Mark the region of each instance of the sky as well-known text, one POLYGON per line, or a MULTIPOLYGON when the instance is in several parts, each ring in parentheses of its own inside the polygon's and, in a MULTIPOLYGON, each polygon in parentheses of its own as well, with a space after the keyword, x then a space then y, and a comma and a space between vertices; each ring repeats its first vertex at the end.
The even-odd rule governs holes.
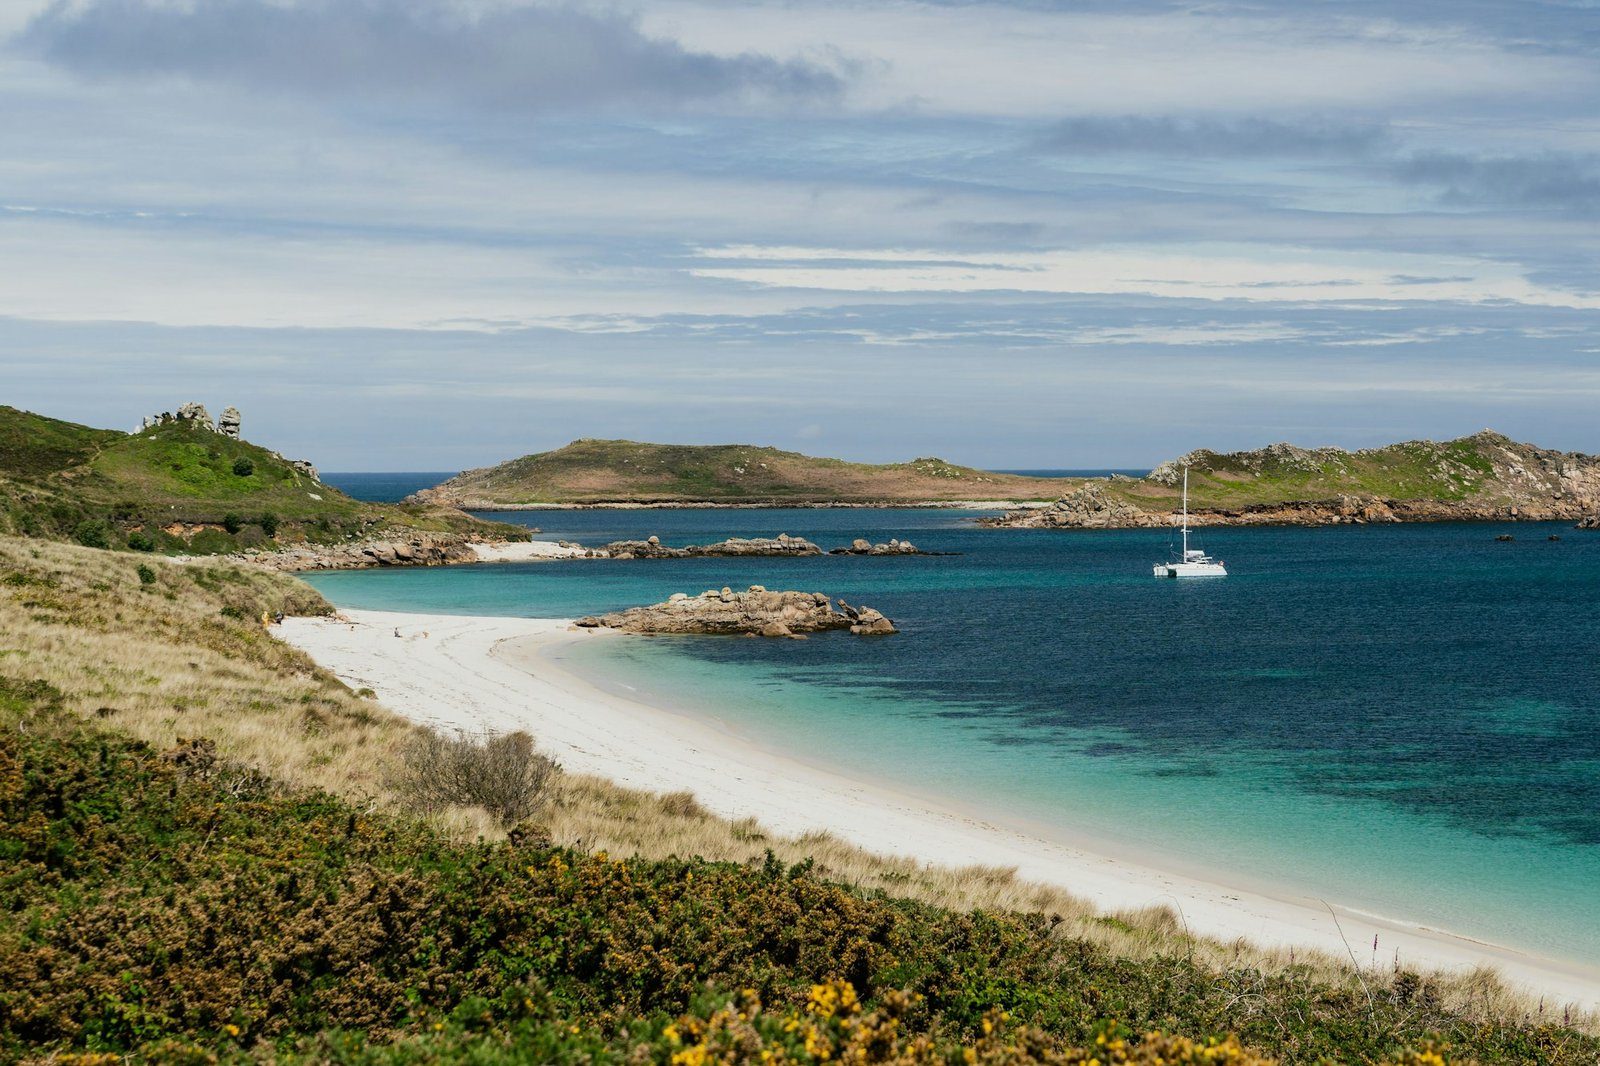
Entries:
POLYGON ((189 401, 241 408, 246 438, 334 470, 448 470, 487 465, 584 437, 766 445, 869 462, 931 455, 987 467, 1147 467, 1200 446, 1229 451, 1281 441, 1352 448, 1465 435, 1485 427, 1560 450, 1600 451, 1600 6, 1591 0, 1256 0, 1249 2, 694 0, 574 4, 471 0, 0 0, 0 403, 113 429, 189 401))

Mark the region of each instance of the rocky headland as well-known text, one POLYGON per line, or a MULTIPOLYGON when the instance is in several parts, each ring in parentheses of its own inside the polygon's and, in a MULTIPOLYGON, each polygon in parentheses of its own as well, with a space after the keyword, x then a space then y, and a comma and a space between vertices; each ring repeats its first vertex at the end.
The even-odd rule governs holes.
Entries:
POLYGON ((1581 521, 1600 511, 1600 457, 1538 448, 1487 430, 1449 443, 1419 441, 1353 452, 1333 448, 1305 449, 1281 443, 1251 452, 1222 454, 1201 450, 1162 464, 1142 479, 1120 477, 1083 482, 1046 507, 1014 510, 979 522, 995 527, 1080 529, 1162 527, 1173 524, 1179 508, 1183 470, 1190 470, 1190 523, 1197 526, 1254 525, 1320 525, 1449 521, 1581 521))
POLYGON ((772 592, 757 584, 741 592, 727 587, 705 591, 696 597, 679 592, 664 602, 576 620, 576 625, 585 628, 607 628, 629 633, 662 634, 748 635, 775 638, 793 638, 816 632, 847 630, 858 635, 887 635, 897 632, 891 620, 872 608, 851 606, 841 599, 837 611, 827 594, 790 591, 772 592))

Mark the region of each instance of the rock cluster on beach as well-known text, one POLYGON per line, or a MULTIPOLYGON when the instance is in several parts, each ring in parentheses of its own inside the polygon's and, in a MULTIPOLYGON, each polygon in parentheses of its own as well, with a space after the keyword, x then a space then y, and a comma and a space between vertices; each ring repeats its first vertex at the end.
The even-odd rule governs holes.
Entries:
POLYGON ((775 592, 755 584, 740 593, 728 588, 708 590, 695 597, 679 592, 662 603, 577 620, 576 625, 585 628, 608 628, 630 633, 677 634, 750 635, 770 637, 798 637, 808 633, 843 629, 859 635, 885 635, 897 632, 892 622, 875 609, 852 607, 840 599, 840 610, 835 610, 827 594, 790 591, 775 592))
POLYGON ((239 560, 281 571, 341 570, 396 566, 433 566, 480 561, 471 538, 455 534, 420 533, 407 537, 392 537, 342 545, 306 545, 289 547, 276 551, 236 556, 239 560))
POLYGON ((612 542, 601 550, 612 559, 655 559, 701 557, 743 557, 810 556, 822 554, 822 549, 812 541, 782 533, 774 538, 732 538, 712 544, 669 547, 661 544, 658 536, 651 536, 646 540, 612 542))

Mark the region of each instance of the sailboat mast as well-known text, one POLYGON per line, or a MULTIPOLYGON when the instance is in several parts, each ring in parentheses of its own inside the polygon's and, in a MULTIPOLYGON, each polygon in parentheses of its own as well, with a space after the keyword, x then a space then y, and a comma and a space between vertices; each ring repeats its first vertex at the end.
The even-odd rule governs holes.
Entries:
POLYGON ((1187 538, 1189 531, 1187 523, 1187 501, 1188 467, 1184 466, 1184 475, 1182 505, 1182 526, 1183 558, 1186 562, 1188 558, 1187 538))

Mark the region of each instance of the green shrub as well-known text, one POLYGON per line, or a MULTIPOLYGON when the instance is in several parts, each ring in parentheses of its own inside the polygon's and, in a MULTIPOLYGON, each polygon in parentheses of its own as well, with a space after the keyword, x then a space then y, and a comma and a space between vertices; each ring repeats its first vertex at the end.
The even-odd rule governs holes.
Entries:
POLYGON ((221 530, 209 528, 200 530, 188 541, 187 550, 197 555, 212 554, 228 554, 238 549, 237 538, 221 530))
POLYGON ((252 460, 246 456, 241 456, 234 461, 232 468, 234 475, 241 477, 250 477, 254 472, 254 465, 252 460))
POLYGON ((142 531, 136 531, 129 534, 127 541, 129 548, 136 551, 147 552, 155 551, 156 543, 149 535, 142 531))
POLYGON ((224 515, 221 523, 228 534, 235 535, 243 528, 244 523, 240 516, 231 512, 224 515))
POLYGON ((157 574, 152 568, 145 564, 140 563, 137 568, 137 573, 141 584, 146 586, 154 584, 157 579, 157 574))
POLYGON ((74 539, 83 546, 95 548, 108 548, 110 544, 109 538, 110 532, 108 524, 104 520, 96 519, 87 519, 78 523, 74 531, 74 539))
POLYGON ((268 538, 275 538, 279 528, 279 518, 274 512, 266 512, 262 517, 260 521, 260 525, 263 531, 268 538))

